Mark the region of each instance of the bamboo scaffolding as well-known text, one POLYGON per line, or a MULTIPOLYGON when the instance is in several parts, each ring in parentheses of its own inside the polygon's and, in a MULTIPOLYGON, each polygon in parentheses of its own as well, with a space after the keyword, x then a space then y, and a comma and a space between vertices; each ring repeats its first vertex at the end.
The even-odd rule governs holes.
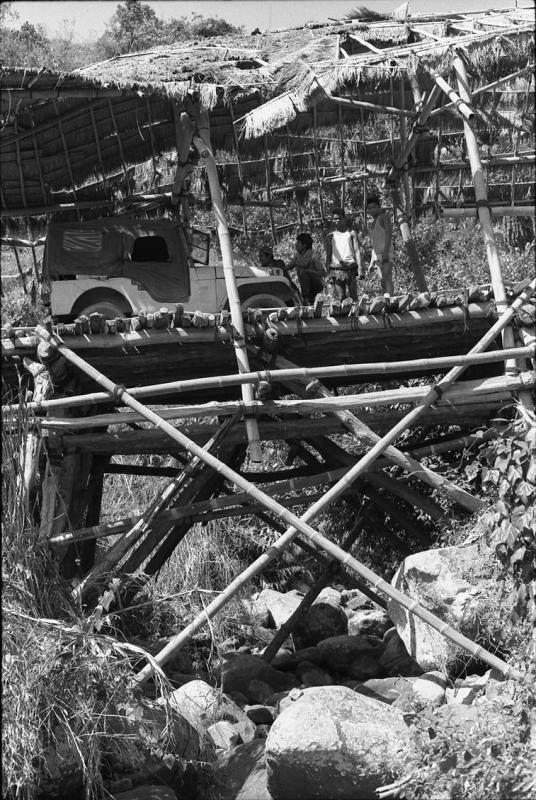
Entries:
POLYGON ((464 101, 452 87, 439 74, 430 69, 430 73, 438 87, 447 95, 452 102, 452 106, 464 119, 464 121, 469 121, 473 119, 475 115, 474 109, 469 104, 471 100, 464 101))
MULTIPOLYGON (((289 636, 293 633, 298 623, 303 620, 307 612, 320 593, 333 579, 339 565, 338 560, 332 559, 324 569, 324 571, 309 590, 293 613, 281 626, 262 654, 264 660, 270 663, 289 636)), ((348 553, 364 528, 363 518, 359 516, 352 530, 342 543, 341 548, 348 553)))
MULTIPOLYGON (((142 387, 132 387, 127 391, 135 397, 154 397, 171 393, 179 393, 198 388, 207 389, 235 386, 245 383, 256 384, 260 381, 274 383, 301 378, 308 383, 317 378, 349 378, 366 374, 388 375, 422 370, 439 371, 454 366, 472 366, 480 364, 499 362, 511 358, 531 357, 530 344, 522 347, 487 352, 463 356, 454 356, 402 361, 342 365, 308 368, 297 367, 283 370, 262 370, 246 373, 169 382, 142 387)), ((83 405, 106 403, 115 400, 109 393, 96 392, 64 398, 58 398, 44 401, 5 405, 2 410, 2 415, 8 417, 17 413, 23 407, 33 411, 51 411, 62 408, 71 408, 83 405)))
MULTIPOLYGON (((88 598, 88 594, 102 576, 112 570, 132 547, 146 534, 156 519, 177 494, 182 484, 189 479, 199 463, 199 459, 194 458, 168 485, 154 500, 126 533, 110 548, 106 552, 100 561, 85 577, 75 589, 73 593, 74 597, 82 601, 88 598)), ((204 449, 208 452, 225 433, 235 420, 231 418, 221 429, 219 433, 208 442, 204 449)))
MULTIPOLYGON (((389 432, 376 442, 369 452, 351 470, 353 476, 357 477, 374 462, 376 458, 384 452, 389 453, 388 449, 398 436, 417 421, 428 407, 439 400, 444 392, 459 376, 465 368, 464 366, 455 367, 434 386, 417 406, 403 417, 389 432)), ((536 279, 534 279, 520 297, 516 299, 491 328, 472 349, 471 353, 482 352, 509 323, 526 298, 531 296, 536 288, 536 279)), ((347 414, 349 412, 337 412, 347 414)))
MULTIPOLYGON (((481 502, 430 469, 391 445, 392 440, 387 442, 381 452, 385 452, 386 456, 396 464, 412 474, 416 478, 425 482, 472 512, 479 510, 482 506, 481 502)), ((360 420, 347 410, 334 412, 335 416, 342 422, 346 429, 373 446, 371 452, 378 448, 379 444, 388 438, 387 436, 382 439, 360 420)), ((332 393, 325 387, 317 381, 313 385, 313 390, 326 398, 331 397, 332 393)), ((276 365, 291 366, 291 362, 279 355, 276 360, 276 365)), ((425 402, 430 393, 428 390, 421 402, 425 402)), ((358 463, 365 463, 366 455, 358 463)), ((366 463, 372 463, 372 459, 366 463)))
MULTIPOLYGON (((472 92, 473 98, 482 93, 491 90, 504 83, 514 79, 529 71, 534 69, 534 65, 531 64, 512 73, 506 76, 481 87, 475 88, 472 92)), ((434 110, 430 113, 430 117, 434 117, 442 113, 443 111, 452 109, 455 103, 451 102, 446 104, 440 108, 434 110)))
MULTIPOLYGON (((216 163, 210 144, 210 132, 208 111, 200 111, 197 117, 199 138, 194 137, 194 143, 204 161, 210 188, 213 210, 216 220, 222 258, 223 270, 233 329, 233 344, 239 373, 249 372, 249 363, 245 343, 245 332, 241 305, 234 272, 232 245, 219 182, 216 163)), ((246 428, 249 444, 249 450, 252 461, 257 463, 262 462, 262 456, 258 430, 256 421, 251 418, 246 418, 246 428)), ((245 403, 253 401, 253 389, 247 384, 242 384, 242 396, 245 403)))
MULTIPOLYGON (((487 206, 487 191, 485 179, 482 169, 476 136, 471 126, 464 119, 464 132, 475 190, 475 196, 478 213, 478 217, 482 227, 496 306, 499 316, 505 314, 508 304, 506 293, 502 277, 499 255, 495 239, 490 210, 487 206)), ((460 93, 468 102, 472 101, 466 69, 464 60, 458 54, 453 62, 460 93)), ((512 326, 508 325, 502 329, 503 348, 509 348, 515 344, 512 326)), ((515 374, 518 370, 515 360, 508 360, 505 367, 507 373, 515 374)), ((533 408, 531 397, 523 393, 520 397, 521 402, 528 408, 533 408)))
MULTIPOLYGON (((344 460, 345 466, 295 478, 281 479, 271 486, 269 479, 275 480, 276 472, 266 473, 265 480, 260 480, 253 472, 242 475, 251 481, 265 483, 264 490, 267 494, 282 495, 291 491, 297 491, 325 483, 330 484, 340 479, 348 470, 351 465, 357 463, 357 458, 338 447, 341 456, 344 460)), ((66 532, 50 539, 50 544, 74 541, 81 541, 121 534, 136 523, 139 517, 132 516, 106 523, 98 524, 88 523, 88 527, 75 531, 66 532)), ((440 455, 462 449, 468 449, 475 445, 480 445, 499 434, 493 429, 489 429, 480 435, 469 435, 434 444, 424 446, 408 451, 415 458, 421 458, 440 455)), ((200 516, 210 510, 224 510, 229 503, 247 503, 247 494, 237 493, 231 496, 220 497, 190 505, 188 509, 174 508, 161 513, 161 521, 171 521, 186 518, 188 513, 194 512, 200 516)), ((439 522, 444 516, 442 510, 431 501, 423 510, 433 519, 439 522)), ((379 458, 371 468, 375 471, 385 468, 391 463, 388 459, 379 458)), ((133 465, 109 465, 118 469, 105 468, 105 472, 119 472, 133 465)), ((165 477, 174 477, 173 473, 177 474, 177 470, 169 469, 162 473, 165 477)), ((335 444, 330 439, 323 438, 323 446, 335 444)), ((335 450, 330 450, 331 456, 335 450)), ((134 472, 131 474, 146 474, 134 472)), ((371 472, 366 472, 367 478, 371 472)), ((405 494, 404 500, 409 496, 405 494)))
MULTIPOLYGON (((160 413, 161 419, 185 419, 193 417, 200 418, 240 414, 256 416, 263 415, 292 415, 296 413, 304 415, 361 409, 401 403, 417 403, 427 395, 428 387, 422 386, 338 396, 329 396, 299 400, 254 401, 247 403, 240 401, 227 401, 188 405, 163 409, 160 413)), ((523 372, 516 376, 500 376, 458 383, 446 391, 437 405, 439 407, 484 396, 491 395, 494 401, 501 401, 515 391, 533 388, 536 384, 536 377, 530 372, 523 372)), ((127 412, 123 412, 77 418, 58 418, 48 417, 40 421, 41 429, 90 429, 143 421, 143 415, 127 412)), ((531 348, 522 348, 525 355, 531 357, 531 348)))
MULTIPOLYGON (((362 469, 361 461, 323 495, 322 499, 313 504, 300 519, 290 512, 207 451, 202 449, 147 408, 66 347, 45 329, 38 325, 37 332, 41 338, 56 346, 68 360, 121 399, 127 405, 137 411, 145 411, 146 419, 165 432, 179 445, 206 463, 218 473, 248 493, 252 499, 262 504, 289 525, 285 533, 262 555, 228 586, 226 590, 211 602, 197 618, 184 630, 170 641, 163 650, 155 656, 155 662, 160 665, 166 662, 195 631, 203 625, 252 577, 285 548, 299 532, 346 565, 378 589, 442 633, 446 637, 505 674, 521 679, 521 673, 453 629, 433 614, 397 590, 359 562, 351 557, 312 528, 307 522, 321 510, 327 507, 351 485, 362 469)), ((138 684, 143 684, 151 676, 153 668, 152 663, 141 670, 136 679, 138 684)), ((497 325, 505 324, 506 313, 497 325)))

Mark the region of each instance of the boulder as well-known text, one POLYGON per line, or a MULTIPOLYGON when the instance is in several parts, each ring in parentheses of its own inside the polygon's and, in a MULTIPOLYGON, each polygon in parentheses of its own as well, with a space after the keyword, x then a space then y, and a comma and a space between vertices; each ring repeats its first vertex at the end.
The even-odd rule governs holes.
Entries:
POLYGON ((412 682, 406 678, 395 676, 396 677, 378 678, 371 679, 355 685, 355 691, 359 693, 390 705, 402 697, 409 697, 412 693, 412 682))
POLYGON ((382 646, 382 651, 379 658, 379 663, 386 675, 391 676, 401 675, 405 677, 420 676, 424 671, 420 665, 409 654, 404 643, 394 627, 388 630, 384 635, 382 646))
MULTIPOLYGON (((408 556, 402 563, 391 582, 395 587, 435 614, 443 621, 472 640, 476 639, 478 632, 479 603, 489 604, 490 600, 498 590, 496 582, 491 580, 487 571, 488 560, 482 553, 478 544, 425 551, 408 556)), ((466 660, 468 654, 433 628, 408 611, 393 599, 388 600, 388 612, 410 655, 426 670, 439 669, 447 673, 450 667, 460 656, 466 660)))
POLYGON ((303 599, 303 594, 294 590, 284 593, 279 592, 275 590, 266 588, 252 597, 252 602, 256 617, 262 620, 266 619, 266 623, 268 627, 279 628, 292 614, 300 604, 303 599))
POLYGON ((319 602, 312 605, 301 620, 297 624, 293 632, 293 638, 295 645, 298 649, 315 645, 320 641, 329 637, 347 634, 348 622, 346 615, 342 609, 329 603, 319 602))
POLYGON ((244 710, 247 715, 255 725, 270 725, 274 719, 274 710, 266 705, 258 704, 244 706, 244 710))
POLYGON ((332 685, 334 682, 330 674, 311 662, 307 661, 301 661, 295 672, 296 676, 300 681, 302 685, 309 687, 313 686, 332 685))
POLYGON ((402 713, 380 702, 361 695, 341 686, 306 688, 300 697, 283 711, 273 724, 266 742, 267 787, 274 800, 371 800, 376 788, 392 781, 394 777, 391 768, 395 756, 403 758, 410 746, 409 730, 404 723, 402 713))
POLYGON ((372 656, 379 657, 378 649, 369 642, 366 637, 358 636, 339 635, 327 638, 318 643, 317 648, 323 658, 323 662, 330 671, 335 670, 336 672, 347 673, 350 666, 365 653, 372 656))
POLYGON ((313 605, 319 603, 327 603, 337 607, 341 606, 342 600, 342 593, 334 588, 328 586, 321 590, 316 599, 314 600, 313 605))
POLYGON ((227 750, 240 744, 243 743, 239 732, 233 724, 225 720, 221 720, 208 726, 207 733, 216 750, 227 750))
MULTIPOLYGON (((254 726, 240 707, 231 699, 225 696, 222 691, 211 686, 203 681, 196 680, 182 686, 173 692, 170 697, 170 705, 186 718, 200 732, 206 731, 211 724, 220 720, 225 720, 235 725, 244 743, 254 738, 254 726)), ((238 659, 245 656, 237 656, 238 659)))
POLYGON ((273 694, 273 689, 265 680, 254 679, 249 681, 245 689, 245 693, 248 698, 249 703, 258 704, 265 703, 268 698, 273 694))
POLYGON ((368 609, 361 609, 354 612, 348 623, 348 635, 372 635, 377 636, 381 640, 388 629, 392 627, 392 622, 384 610, 368 609))
POLYGON ((257 739, 254 741, 240 745, 233 750, 220 755, 214 777, 219 795, 219 800, 272 800, 266 786, 265 739, 257 739))
POLYGON ((224 693, 239 691, 245 695, 249 703, 264 702, 258 699, 258 693, 253 697, 248 694, 248 685, 253 681, 261 681, 269 686, 272 693, 287 690, 297 685, 296 679, 292 674, 275 669, 260 656, 245 654, 240 654, 225 664, 222 671, 222 686, 224 693))
POLYGON ((484 675, 470 675, 463 679, 456 680, 454 684, 454 688, 446 688, 446 702, 451 705, 470 705, 487 692, 487 688, 492 681, 491 676, 492 670, 488 670, 484 675))
POLYGON ((415 699, 432 706, 439 706, 446 702, 446 689, 448 682, 447 678, 441 671, 431 671, 425 673, 411 682, 415 699))

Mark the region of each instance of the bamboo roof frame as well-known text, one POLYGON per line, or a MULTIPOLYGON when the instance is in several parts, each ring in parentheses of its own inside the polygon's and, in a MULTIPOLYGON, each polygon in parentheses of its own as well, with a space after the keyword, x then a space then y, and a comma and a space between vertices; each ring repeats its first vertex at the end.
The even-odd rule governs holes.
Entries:
MULTIPOLYGON (((212 147, 227 150, 244 164, 248 152, 262 153, 276 144, 269 132, 277 121, 290 125, 285 135, 298 136, 304 113, 314 131, 315 170, 318 174, 318 132, 328 119, 337 129, 335 140, 342 141, 341 129, 351 124, 359 124, 363 112, 376 114, 389 103, 374 98, 380 90, 386 98, 393 74, 423 76, 423 68, 443 72, 445 77, 452 63, 451 46, 462 47, 481 77, 491 74, 487 50, 499 59, 502 79, 518 48, 529 46, 532 39, 529 17, 521 8, 487 13, 471 12, 464 16, 473 21, 498 19, 500 28, 475 31, 459 36, 450 25, 464 18, 458 14, 422 15, 412 18, 410 25, 393 21, 366 23, 356 20, 309 27, 315 36, 303 46, 303 28, 271 32, 237 41, 220 39, 159 48, 122 56, 62 76, 45 71, 2 71, 2 108, 8 119, 1 137, 3 168, 2 225, 17 226, 17 219, 28 218, 30 231, 34 218, 64 207, 66 189, 73 189, 67 161, 71 161, 79 202, 84 203, 89 192, 96 203, 104 201, 106 176, 121 169, 126 183, 131 166, 150 158, 156 173, 155 156, 176 144, 167 103, 184 101, 193 94, 210 111, 212 147), (270 113, 263 128, 268 140, 260 142, 236 136, 269 108, 279 108, 276 121, 270 113), (347 82, 359 88, 357 101, 373 108, 336 109, 329 95, 344 93, 347 82), (365 53, 355 53, 345 44, 347 57, 341 57, 340 48, 352 35, 369 44, 365 53), (54 125, 63 127, 68 155, 58 138, 54 151, 54 125), (12 148, 19 148, 22 160, 14 171, 8 160, 12 148), (97 164, 101 189, 84 187, 95 171, 97 164), (310 90, 316 122, 303 109, 310 90), (62 111, 59 120, 47 111, 55 99, 62 111), (423 37, 412 43, 411 24, 422 29, 423 37), (335 55, 329 60, 319 58, 333 42, 335 55), (21 133, 14 136, 9 120, 15 116, 21 133), (30 136, 34 147, 32 155, 22 143, 30 136), (256 109, 260 97, 267 97, 267 104, 256 109), (78 140, 84 132, 86 156, 78 140), (101 133, 100 147, 95 140, 95 130, 101 133), (320 84, 310 80, 317 70, 320 84)), ((355 170, 340 150, 341 187, 355 170)), ((266 172, 259 171, 254 181, 266 192, 266 172)), ((301 186, 299 164, 293 163, 293 179, 301 186)), ((297 203, 296 224, 307 224, 297 203)), ((274 236, 283 228, 275 221, 270 225, 274 236)), ((238 183, 252 185, 251 177, 244 175, 238 183)), ((449 104, 431 111, 451 113, 449 104)), ((372 171, 368 169, 357 179, 366 181, 372 171)), ((320 196, 330 187, 317 185, 320 196)), ((84 206, 73 205, 75 212, 84 212, 84 206)), ((406 104, 405 113, 411 114, 411 104, 406 104)), ((368 161, 373 154, 367 145, 368 161)))

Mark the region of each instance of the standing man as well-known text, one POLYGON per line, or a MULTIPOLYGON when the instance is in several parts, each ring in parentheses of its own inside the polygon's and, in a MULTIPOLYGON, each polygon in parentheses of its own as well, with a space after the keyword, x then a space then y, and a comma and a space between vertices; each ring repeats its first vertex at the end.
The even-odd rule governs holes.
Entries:
POLYGON ((295 269, 299 280, 303 301, 307 304, 313 304, 318 293, 323 291, 325 270, 318 255, 312 249, 313 243, 312 236, 308 233, 299 233, 296 239, 296 253, 289 263, 287 269, 295 269))
POLYGON ((342 208, 336 208, 332 211, 335 228, 326 238, 326 269, 329 275, 329 280, 333 285, 337 299, 342 300, 348 297, 355 299, 357 295, 357 277, 364 278, 362 265, 360 245, 356 232, 349 229, 347 218, 342 208))
POLYGON ((377 196, 369 196, 366 202, 366 211, 372 217, 373 221, 369 231, 372 247, 371 267, 376 265, 384 294, 392 295, 394 290, 393 281, 394 252, 392 238, 392 224, 389 214, 383 209, 377 196))

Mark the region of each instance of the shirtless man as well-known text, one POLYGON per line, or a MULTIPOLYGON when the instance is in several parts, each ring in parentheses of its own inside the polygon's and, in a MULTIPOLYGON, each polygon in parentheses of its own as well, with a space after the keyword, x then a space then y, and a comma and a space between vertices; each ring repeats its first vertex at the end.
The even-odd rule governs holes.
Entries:
POLYGON ((357 277, 364 278, 359 241, 355 230, 349 230, 347 218, 342 208, 334 208, 333 213, 335 228, 326 238, 326 268, 330 281, 334 288, 336 297, 340 300, 350 297, 354 300, 357 296, 357 277))
POLYGON ((393 281, 394 252, 392 238, 392 225, 390 216, 381 206, 379 198, 375 196, 369 196, 366 202, 366 213, 372 217, 373 221, 369 231, 372 247, 371 266, 377 267, 384 294, 392 295, 394 290, 393 281))

